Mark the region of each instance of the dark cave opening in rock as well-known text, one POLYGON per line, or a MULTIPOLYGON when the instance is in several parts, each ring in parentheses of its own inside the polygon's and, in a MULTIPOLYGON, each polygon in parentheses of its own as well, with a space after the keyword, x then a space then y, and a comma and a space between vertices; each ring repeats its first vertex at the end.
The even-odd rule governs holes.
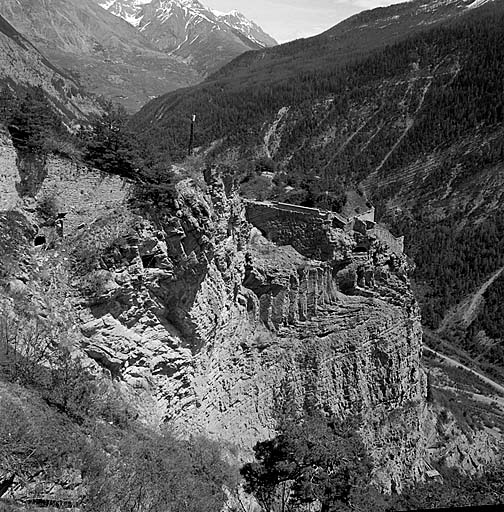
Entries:
POLYGON ((45 245, 46 243, 46 239, 45 235, 37 235, 34 240, 34 244, 36 247, 45 245))
POLYGON ((145 256, 141 256, 142 264, 144 268, 156 268, 156 256, 154 255, 143 255, 145 256))

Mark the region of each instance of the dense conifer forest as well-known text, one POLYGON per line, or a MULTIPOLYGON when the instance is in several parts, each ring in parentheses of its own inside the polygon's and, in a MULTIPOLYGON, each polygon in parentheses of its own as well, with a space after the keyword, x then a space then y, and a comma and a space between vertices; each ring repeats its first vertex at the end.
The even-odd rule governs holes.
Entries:
MULTIPOLYGON (((197 144, 203 146, 224 138, 224 145, 250 149, 256 146, 263 123, 284 106, 296 105, 302 114, 293 131, 287 135, 287 144, 298 144, 300 133, 308 133, 320 123, 318 117, 311 112, 311 104, 328 97, 332 99, 330 116, 346 113, 352 102, 367 99, 371 91, 382 82, 408 72, 415 62, 428 69, 450 54, 460 55, 464 62, 461 73, 448 88, 433 88, 410 137, 415 144, 408 150, 409 144, 404 144, 397 161, 416 155, 419 149, 426 150, 441 143, 446 143, 482 122, 495 123, 502 118, 502 99, 499 94, 502 77, 502 11, 496 4, 486 12, 470 13, 460 19, 434 29, 423 32, 352 63, 341 63, 338 59, 326 66, 317 67, 317 62, 312 62, 314 70, 295 72, 287 80, 271 71, 266 75, 257 74, 246 76, 239 73, 239 58, 236 65, 238 69, 235 79, 229 70, 221 80, 218 73, 199 86, 168 94, 148 104, 134 119, 141 131, 146 130, 152 143, 168 150, 167 156, 174 160, 184 157, 187 147, 188 125, 191 113, 198 112, 197 144)), ((320 162, 327 162, 329 155, 319 153, 317 157, 320 162)), ((294 53, 292 68, 296 70, 294 53)), ((358 155, 347 155, 352 160, 358 155)), ((319 57, 324 62, 324 52, 319 57)), ((304 44, 315 44, 308 40, 304 44)), ((296 48, 304 43, 298 42, 296 48)))

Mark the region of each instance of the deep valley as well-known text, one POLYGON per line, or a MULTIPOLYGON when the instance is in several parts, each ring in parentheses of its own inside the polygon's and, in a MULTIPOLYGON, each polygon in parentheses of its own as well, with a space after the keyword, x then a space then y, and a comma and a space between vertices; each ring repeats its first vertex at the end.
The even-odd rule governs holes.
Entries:
POLYGON ((0 511, 216 512, 387 511, 504 504, 504 348, 503 323, 504 267, 503 170, 504 4, 498 0, 416 0, 360 13, 320 35, 280 45, 237 11, 224 16, 190 0, 44 1, 4 1, 0 7, 0 300, 0 511))

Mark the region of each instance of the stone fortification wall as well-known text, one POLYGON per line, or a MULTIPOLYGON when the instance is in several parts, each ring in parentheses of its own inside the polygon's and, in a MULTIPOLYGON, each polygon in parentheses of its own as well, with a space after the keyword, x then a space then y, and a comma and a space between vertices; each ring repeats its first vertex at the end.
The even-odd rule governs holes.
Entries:
POLYGON ((66 213, 64 221, 64 234, 72 232, 83 224, 88 224, 120 205, 126 200, 129 189, 129 184, 119 176, 105 174, 93 169, 56 157, 49 157, 46 167, 47 175, 36 195, 38 201, 48 198, 53 199, 59 212, 66 213))
POLYGON ((403 254, 404 250, 404 237, 396 237, 390 233, 387 229, 377 224, 367 232, 378 240, 388 245, 390 251, 397 254, 403 254))
MULTIPOLYGON (((129 184, 119 176, 109 175, 100 172, 58 157, 49 156, 42 174, 43 179, 42 183, 34 185, 35 200, 39 203, 48 198, 52 200, 59 213, 67 213, 64 220, 64 233, 73 232, 80 224, 88 224, 125 201, 129 191, 129 184)), ((21 177, 17 167, 17 153, 8 134, 0 130, 0 211, 26 206, 28 211, 36 211, 36 206, 29 197, 20 197, 20 189, 21 177)))
POLYGON ((273 240, 278 245, 290 245, 304 256, 321 260, 329 260, 334 258, 334 244, 331 237, 331 220, 327 214, 316 209, 302 207, 280 203, 270 203, 248 202, 246 206, 246 217, 249 222, 260 230, 269 240, 273 240))
POLYGON ((361 214, 355 215, 355 219, 356 218, 364 222, 375 222, 375 208, 371 207, 369 210, 361 214))
POLYGON ((16 184, 20 179, 16 164, 16 151, 8 134, 0 130, 0 211, 5 210, 9 210, 15 207, 19 199, 16 184))
POLYGON ((279 245, 290 245, 300 253, 308 257, 326 261, 334 258, 335 236, 340 229, 348 233, 359 232, 369 241, 374 238, 386 244, 391 252, 402 255, 404 251, 404 237, 396 238, 385 228, 375 223, 375 209, 373 208, 363 213, 347 219, 335 213, 307 207, 276 202, 264 202, 248 201, 246 207, 247 220, 264 234, 266 238, 273 241, 279 245))
MULTIPOLYGON (((299 213, 324 219, 332 222, 333 226, 343 227, 348 223, 348 219, 334 212, 323 210, 316 208, 307 207, 293 204, 274 201, 270 203, 266 202, 261 203, 255 201, 252 203, 266 205, 274 208, 278 210, 286 211, 295 213, 299 213)), ((374 207, 373 209, 373 219, 374 217, 374 207)))

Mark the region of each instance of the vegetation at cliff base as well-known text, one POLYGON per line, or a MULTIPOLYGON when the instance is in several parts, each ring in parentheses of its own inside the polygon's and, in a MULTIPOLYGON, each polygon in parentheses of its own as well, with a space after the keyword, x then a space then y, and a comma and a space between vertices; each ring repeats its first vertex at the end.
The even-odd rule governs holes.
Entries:
POLYGON ((257 443, 254 449, 257 462, 247 464, 242 468, 241 473, 245 480, 245 489, 254 495, 265 511, 276 510, 283 512, 290 510, 297 510, 315 502, 320 503, 322 512, 345 510, 352 505, 355 500, 360 501, 369 484, 372 465, 365 448, 356 430, 356 422, 352 420, 344 421, 331 420, 320 414, 313 414, 294 420, 284 420, 279 428, 279 434, 271 440, 257 443))
POLYGON ((372 483, 373 463, 358 432, 359 422, 358 416, 341 421, 329 418, 320 413, 312 412, 300 418, 283 420, 280 425, 278 434, 272 439, 257 443, 254 448, 256 462, 244 464, 241 471, 245 484, 245 490, 253 495, 264 512, 290 512, 306 510, 315 505, 323 512, 350 511, 367 512, 371 510, 378 512, 386 512, 460 506, 495 505, 504 503, 504 484, 502 478, 504 466, 500 463, 490 467, 483 473, 473 476, 467 476, 450 467, 438 466, 440 478, 405 487, 400 494, 383 495, 372 483))

